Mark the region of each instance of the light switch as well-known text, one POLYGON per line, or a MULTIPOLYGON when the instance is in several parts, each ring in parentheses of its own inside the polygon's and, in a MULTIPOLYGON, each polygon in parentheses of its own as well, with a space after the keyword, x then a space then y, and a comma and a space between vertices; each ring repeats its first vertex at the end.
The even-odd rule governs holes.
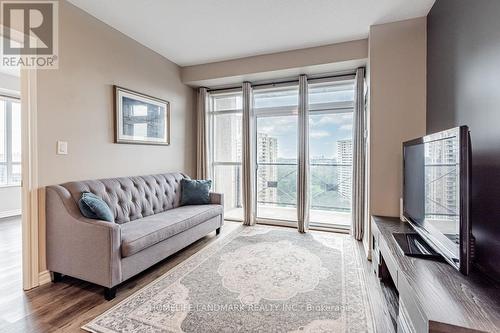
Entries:
POLYGON ((57 154, 60 155, 67 155, 68 153, 68 142, 64 141, 57 141, 57 154))

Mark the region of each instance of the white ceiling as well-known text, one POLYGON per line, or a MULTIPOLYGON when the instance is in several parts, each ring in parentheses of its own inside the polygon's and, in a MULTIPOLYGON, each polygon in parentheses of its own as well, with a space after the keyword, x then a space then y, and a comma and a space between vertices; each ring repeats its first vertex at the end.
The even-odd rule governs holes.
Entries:
POLYGON ((68 0, 72 3, 113 27, 181 66, 205 63, 334 43, 365 38, 368 34, 370 25, 396 21, 427 15, 435 0, 232 0, 68 0))

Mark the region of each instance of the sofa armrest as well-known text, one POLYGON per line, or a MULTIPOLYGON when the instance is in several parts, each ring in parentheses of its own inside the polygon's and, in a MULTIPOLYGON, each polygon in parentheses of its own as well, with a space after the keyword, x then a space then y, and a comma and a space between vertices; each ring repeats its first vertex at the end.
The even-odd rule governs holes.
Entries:
POLYGON ((209 194, 210 203, 213 204, 218 204, 223 206, 224 204, 224 194, 221 193, 211 192, 209 194))
POLYGON ((121 226, 111 222, 89 219, 82 216, 76 203, 67 189, 61 186, 51 186, 46 188, 46 228, 47 250, 47 266, 50 271, 61 273, 110 288, 120 283, 122 278, 120 249, 121 243, 121 226))

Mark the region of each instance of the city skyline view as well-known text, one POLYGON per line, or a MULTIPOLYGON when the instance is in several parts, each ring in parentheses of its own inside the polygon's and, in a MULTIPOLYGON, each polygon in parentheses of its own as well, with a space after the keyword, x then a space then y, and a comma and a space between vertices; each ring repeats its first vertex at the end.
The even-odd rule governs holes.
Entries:
MULTIPOLYGON (((309 142, 310 150, 309 154, 311 158, 316 159, 320 158, 327 159, 333 159, 337 158, 337 150, 335 142, 339 141, 352 139, 352 113, 339 113, 337 114, 330 114, 310 115, 309 142)), ((298 120, 297 116, 287 116, 285 117, 264 117, 258 119, 258 133, 266 134, 277 139, 279 144, 278 159, 297 159, 297 132, 298 120)))
MULTIPOLYGON (((336 83, 310 85, 309 93, 309 147, 311 206, 311 221, 330 221, 334 223, 348 223, 351 209, 352 175, 352 157, 353 85, 349 83, 340 84, 336 83)), ((298 165, 298 90, 294 87, 273 87, 254 91, 254 102, 253 106, 256 118, 255 136, 257 169, 256 174, 256 184, 257 218, 296 220, 298 165)), ((242 114, 241 93, 232 93, 214 95, 212 99, 214 144, 213 145, 214 166, 213 173, 216 190, 225 193, 228 214, 238 218, 242 217, 241 161, 242 147, 242 114)))

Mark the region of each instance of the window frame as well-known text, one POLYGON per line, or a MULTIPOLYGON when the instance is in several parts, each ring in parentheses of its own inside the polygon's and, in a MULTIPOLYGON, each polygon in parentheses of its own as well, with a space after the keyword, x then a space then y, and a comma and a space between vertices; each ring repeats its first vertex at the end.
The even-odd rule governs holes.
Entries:
MULTIPOLYGON (((208 139, 209 141, 209 166, 224 165, 240 165, 241 167, 242 162, 224 161, 217 161, 216 158, 215 139, 215 135, 216 117, 222 115, 226 115, 239 114, 243 115, 243 108, 239 109, 232 109, 217 111, 213 110, 214 106, 214 98, 218 95, 242 94, 242 89, 229 89, 227 90, 221 90, 208 93, 209 103, 208 115, 209 133, 208 139)), ((210 173, 213 178, 213 166, 210 173)))
MULTIPOLYGON (((312 108, 309 100, 308 106, 308 110, 310 114, 326 114, 345 113, 354 112, 354 100, 352 101, 341 101, 337 102, 323 103, 318 107, 312 108)), ((327 86, 336 84, 337 82, 339 86, 346 85, 344 86, 350 85, 354 88, 355 83, 354 79, 336 80, 328 80, 323 79, 319 80, 308 80, 308 93, 310 93, 311 86, 319 85, 323 85, 327 86)))
POLYGON ((298 116, 299 98, 300 100, 298 81, 296 82, 290 82, 278 84, 266 85, 260 85, 253 88, 252 100, 253 104, 255 103, 255 95, 259 93, 259 91, 278 91, 297 90, 297 105, 293 106, 286 106, 264 107, 259 107, 261 108, 254 107, 254 111, 255 119, 267 117, 298 116))
POLYGON ((6 182, 0 182, 0 188, 11 187, 17 187, 21 186, 22 182, 22 178, 18 181, 13 181, 13 167, 18 165, 21 166, 21 162, 13 162, 13 115, 12 117, 13 110, 12 103, 16 103, 20 105, 20 98, 12 96, 4 95, 0 95, 0 100, 5 103, 4 115, 5 133, 3 133, 4 139, 5 161, 0 161, 0 166, 6 166, 6 182))

